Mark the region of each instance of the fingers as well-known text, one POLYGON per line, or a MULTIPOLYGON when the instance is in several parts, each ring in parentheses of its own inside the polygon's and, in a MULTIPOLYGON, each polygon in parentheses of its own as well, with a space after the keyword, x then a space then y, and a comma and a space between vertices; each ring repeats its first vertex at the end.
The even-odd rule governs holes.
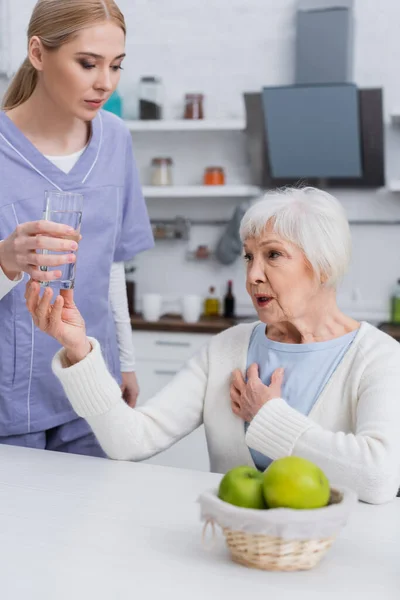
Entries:
POLYGON ((51 309, 49 317, 49 325, 50 331, 55 331, 62 319, 62 312, 64 304, 64 300, 62 296, 58 295, 51 309))
POLYGON ((233 384, 231 384, 230 389, 230 397, 232 401, 233 402, 237 402, 235 403, 240 404, 241 395, 240 393, 233 384))
POLYGON ((260 378, 259 377, 259 368, 257 364, 256 363, 252 363, 248 369, 247 372, 247 379, 248 381, 252 379, 252 380, 260 378))
POLYGON ((72 264, 76 262, 76 256, 72 254, 39 254, 35 252, 30 252, 28 258, 28 264, 24 270, 30 275, 32 279, 39 281, 52 281, 58 279, 62 276, 62 271, 54 268, 65 264, 72 264))
POLYGON ((40 282, 47 282, 54 281, 58 279, 62 276, 62 272, 60 270, 42 271, 39 268, 27 267, 26 272, 30 275, 31 279, 40 282))
POLYGON ((42 235, 38 235, 34 237, 30 237, 26 238, 24 245, 27 250, 45 250, 57 252, 65 252, 76 251, 78 248, 78 243, 74 240, 57 237, 50 237, 42 235))
POLYGON ((270 391, 274 397, 280 397, 281 395, 281 390, 283 382, 284 373, 284 369, 282 368, 277 368, 273 373, 271 377, 271 382, 269 387, 270 391))
POLYGON ((231 403, 232 411, 235 415, 240 416, 240 406, 237 404, 233 402, 231 403))
POLYGON ((60 294, 63 299, 64 303, 65 308, 70 308, 75 307, 74 298, 74 290, 72 289, 60 289, 60 294))
POLYGON ((234 414, 239 415, 240 411, 240 404, 241 394, 232 382, 230 386, 230 391, 231 407, 234 414))
POLYGON ((240 370, 239 369, 235 369, 232 373, 231 383, 235 386, 236 389, 240 392, 244 390, 246 385, 242 374, 240 370))
POLYGON ((125 400, 126 404, 131 408, 135 408, 137 400, 137 397, 135 397, 131 395, 129 395, 125 400))
POLYGON ((53 296, 53 290, 49 287, 44 290, 42 298, 38 301, 35 312, 36 317, 38 326, 41 330, 45 331, 48 329, 51 300, 53 296))
POLYGON ((64 304, 64 300, 62 296, 58 296, 51 307, 51 302, 53 295, 53 291, 50 287, 45 289, 42 298, 40 298, 40 285, 36 282, 30 280, 26 287, 25 296, 27 307, 33 318, 35 325, 39 327, 42 331, 54 331, 62 319, 62 311, 64 304))
POLYGON ((36 314, 35 314, 37 306, 39 299, 40 289, 40 285, 34 281, 30 280, 27 284, 25 294, 26 304, 28 309, 34 320, 36 325, 36 314))
POLYGON ((283 368, 277 368, 273 373, 271 377, 271 384, 277 384, 281 385, 283 380, 284 370, 283 368))
POLYGON ((54 267, 70 263, 76 263, 76 255, 72 254, 40 254, 36 252, 29 252, 27 259, 28 265, 33 267, 37 266, 54 267))
POLYGON ((51 221, 41 220, 38 221, 30 222, 19 225, 17 229, 18 233, 24 234, 32 236, 43 234, 49 234, 47 235, 58 237, 69 236, 72 234, 76 233, 72 227, 61 224, 55 223, 51 221))

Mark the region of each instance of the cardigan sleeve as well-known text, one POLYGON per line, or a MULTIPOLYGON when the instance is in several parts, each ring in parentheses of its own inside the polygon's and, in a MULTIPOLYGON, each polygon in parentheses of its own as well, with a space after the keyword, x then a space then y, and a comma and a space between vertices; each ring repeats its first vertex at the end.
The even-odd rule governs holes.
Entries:
POLYGON ((380 504, 391 500, 396 496, 400 483, 400 367, 395 360, 365 373, 360 382, 356 411, 356 424, 354 433, 333 432, 323 428, 291 407, 280 397, 266 403, 253 419, 247 431, 246 442, 249 446, 275 460, 288 455, 297 455, 311 460, 324 470, 331 483, 352 488, 357 492, 360 500, 374 504, 380 504))
POLYGON ((72 366, 67 366, 65 351, 61 349, 54 357, 52 364, 53 372, 59 379, 76 413, 87 421, 105 452, 110 458, 124 460, 144 460, 166 449, 201 425, 203 421, 203 407, 208 375, 208 350, 207 346, 187 362, 175 377, 163 389, 144 405, 134 409, 130 408, 122 398, 120 387, 108 371, 102 355, 99 343, 93 338, 89 338, 93 348, 89 355, 80 362, 72 366))

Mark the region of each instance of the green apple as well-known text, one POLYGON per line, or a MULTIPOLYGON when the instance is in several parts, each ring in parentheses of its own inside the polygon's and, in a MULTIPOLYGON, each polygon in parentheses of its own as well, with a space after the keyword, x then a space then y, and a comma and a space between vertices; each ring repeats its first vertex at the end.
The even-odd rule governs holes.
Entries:
POLYGON ((239 466, 232 469, 225 474, 220 483, 218 497, 222 500, 226 502, 240 507, 256 509, 265 509, 266 507, 263 492, 263 474, 255 468, 248 466, 239 466))
POLYGON ((323 471, 316 465, 312 462, 303 458, 295 456, 289 456, 275 461, 267 468, 263 475, 263 487, 264 497, 268 507, 273 508, 283 507, 297 509, 313 509, 322 507, 327 505, 330 497, 330 485, 328 480, 323 471))

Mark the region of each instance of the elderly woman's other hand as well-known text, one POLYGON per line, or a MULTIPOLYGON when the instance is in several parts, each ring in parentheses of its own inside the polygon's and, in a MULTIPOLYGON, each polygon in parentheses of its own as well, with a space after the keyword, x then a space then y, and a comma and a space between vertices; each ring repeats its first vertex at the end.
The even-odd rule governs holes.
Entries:
POLYGON ((250 422, 266 402, 270 400, 281 396, 281 388, 285 369, 279 368, 274 371, 271 377, 271 382, 269 386, 264 385, 259 376, 259 372, 258 365, 254 363, 247 369, 247 384, 245 381, 239 369, 233 370, 230 392, 232 411, 246 422, 250 422))
POLYGON ((55 338, 66 349, 67 357, 71 364, 75 364, 84 358, 91 350, 91 345, 86 335, 85 322, 74 302, 73 297, 73 290, 61 290, 60 295, 55 300, 52 306, 51 301, 53 294, 53 290, 49 287, 45 288, 42 298, 40 296, 40 285, 32 280, 27 283, 25 296, 27 307, 33 319, 35 325, 50 336, 55 338))

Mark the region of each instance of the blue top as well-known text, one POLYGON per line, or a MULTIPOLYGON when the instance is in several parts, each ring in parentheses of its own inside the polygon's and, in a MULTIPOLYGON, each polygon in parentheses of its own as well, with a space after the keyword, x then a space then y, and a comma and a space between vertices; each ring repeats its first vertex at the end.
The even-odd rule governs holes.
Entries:
MULTIPOLYGON (((281 395, 290 406, 304 415, 308 415, 323 389, 338 366, 356 335, 357 330, 335 339, 327 341, 302 344, 292 344, 273 341, 267 338, 265 332, 266 326, 263 322, 254 328, 250 341, 247 359, 247 368, 253 363, 258 363, 260 377, 264 384, 270 385, 272 373, 281 366, 285 370, 281 395)), ((268 467, 272 460, 259 452, 250 448, 251 455, 257 468, 263 471, 268 467)), ((245 432, 249 424, 245 423, 245 432)))
MULTIPOLYGON (((100 111, 93 120, 91 138, 87 147, 71 171, 67 175, 44 156, 24 135, 4 113, 0 111, 0 240, 12 234, 18 224, 41 219, 44 205, 45 191, 52 190, 81 193, 84 198, 81 232, 83 237, 78 250, 75 286, 75 300, 86 322, 88 334, 99 340, 109 368, 116 379, 120 378, 120 370, 115 326, 109 301, 110 270, 113 262, 127 261, 136 254, 153 246, 153 236, 133 157, 131 135, 122 120, 109 112, 100 111)), ((34 327, 24 299, 25 285, 20 283, 0 301, 0 437, 46 430, 77 418, 51 368, 51 361, 59 346, 56 341, 34 327)))

